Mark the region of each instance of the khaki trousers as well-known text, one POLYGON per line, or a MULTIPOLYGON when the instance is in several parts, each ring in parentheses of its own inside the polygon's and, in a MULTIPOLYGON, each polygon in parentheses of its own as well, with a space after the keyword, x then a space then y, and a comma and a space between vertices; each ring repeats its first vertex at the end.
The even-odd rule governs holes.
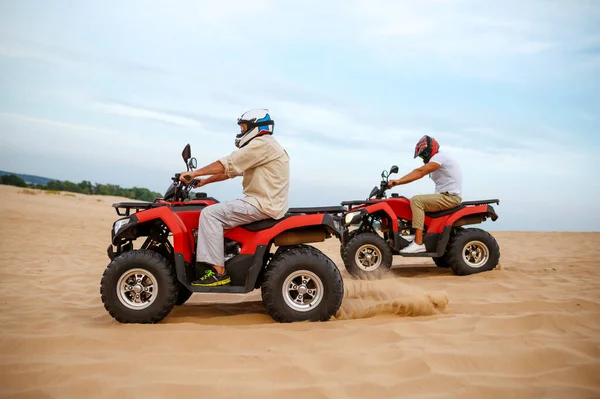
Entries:
POLYGON ((201 211, 199 221, 197 248, 197 262, 205 262, 211 265, 220 266, 224 266, 225 262, 224 257, 224 230, 233 228, 237 226, 269 218, 270 217, 252 205, 240 199, 236 199, 215 204, 208 206, 201 211))
POLYGON ((441 194, 426 194, 413 196, 410 201, 412 213, 412 228, 423 230, 424 228, 424 220, 425 212, 435 212, 444 210, 459 206, 463 199, 459 196, 454 194, 443 193, 441 194))

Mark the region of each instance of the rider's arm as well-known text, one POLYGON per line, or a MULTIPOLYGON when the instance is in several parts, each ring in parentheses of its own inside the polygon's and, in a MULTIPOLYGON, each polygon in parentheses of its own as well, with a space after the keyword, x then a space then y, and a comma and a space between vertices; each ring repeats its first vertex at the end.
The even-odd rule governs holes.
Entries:
POLYGON ((224 174, 225 173, 225 169, 222 163, 216 160, 215 162, 189 173, 193 177, 224 174))
POLYGON ((222 174, 216 174, 202 180, 206 183, 205 184, 222 181, 229 179, 229 175, 228 177, 225 173, 220 173, 222 174))
POLYGON ((412 182, 421 178, 429 174, 439 168, 440 164, 433 162, 429 162, 421 167, 414 170, 408 174, 399 179, 390 181, 390 186, 393 187, 397 185, 406 184, 412 182))
POLYGON ((198 187, 211 183, 222 181, 229 179, 229 177, 224 173, 220 173, 222 174, 216 174, 204 179, 196 179, 200 181, 196 184, 196 187, 198 187), (197 184, 200 183, 201 181, 201 184, 197 184))

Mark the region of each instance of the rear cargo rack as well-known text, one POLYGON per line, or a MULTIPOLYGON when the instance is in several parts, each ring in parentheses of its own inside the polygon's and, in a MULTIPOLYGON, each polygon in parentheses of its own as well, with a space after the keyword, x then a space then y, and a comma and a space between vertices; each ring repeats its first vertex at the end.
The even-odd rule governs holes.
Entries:
POLYGON ((499 205, 500 201, 499 199, 487 199, 487 200, 467 201, 463 201, 462 204, 467 206, 470 205, 477 205, 488 204, 492 204, 494 203, 499 205))

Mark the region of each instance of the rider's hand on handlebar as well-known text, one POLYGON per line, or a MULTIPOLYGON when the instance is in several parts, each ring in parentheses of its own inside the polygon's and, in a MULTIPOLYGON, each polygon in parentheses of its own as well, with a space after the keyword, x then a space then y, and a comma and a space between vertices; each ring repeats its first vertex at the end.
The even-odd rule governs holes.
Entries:
POLYGON ((192 174, 191 173, 186 171, 187 172, 182 172, 180 175, 180 181, 184 182, 185 183, 190 183, 193 178, 192 174))
POLYGON ((194 188, 198 188, 204 186, 206 183, 206 179, 202 179, 196 178, 198 179, 194 179, 193 184, 194 184, 194 188))
POLYGON ((399 181, 397 180, 389 180, 388 183, 388 187, 391 188, 395 187, 395 186, 399 185, 399 181))

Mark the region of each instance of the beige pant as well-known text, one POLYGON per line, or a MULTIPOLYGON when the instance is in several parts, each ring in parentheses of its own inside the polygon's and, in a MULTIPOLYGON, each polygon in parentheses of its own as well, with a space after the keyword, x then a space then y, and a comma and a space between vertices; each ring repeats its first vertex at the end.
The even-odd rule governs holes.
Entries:
POLYGON ((426 194, 413 196, 410 201, 412 213, 412 228, 423 230, 424 226, 424 217, 425 212, 436 212, 452 208, 461 205, 462 199, 460 196, 452 194, 443 193, 441 194, 426 194))
POLYGON ((215 204, 208 206, 201 211, 199 219, 199 223, 197 247, 197 261, 206 263, 217 266, 224 266, 225 262, 224 255, 224 230, 249 223, 269 218, 269 216, 263 213, 257 208, 250 204, 240 199, 236 199, 215 204))

